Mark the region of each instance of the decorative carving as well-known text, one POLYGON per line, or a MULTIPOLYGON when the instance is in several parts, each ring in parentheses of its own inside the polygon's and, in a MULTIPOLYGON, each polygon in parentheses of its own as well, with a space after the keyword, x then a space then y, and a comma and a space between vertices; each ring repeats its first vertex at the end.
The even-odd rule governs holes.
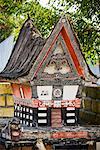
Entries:
POLYGON ((51 61, 50 62, 44 70, 44 72, 49 73, 47 74, 52 74, 56 73, 60 74, 58 73, 65 74, 69 72, 70 72, 70 68, 67 61, 65 56, 62 54, 55 54, 57 55, 53 55, 51 58, 51 61))
POLYGON ((53 93, 54 97, 59 98, 57 97, 61 97, 62 93, 61 89, 58 88, 54 90, 53 93))
POLYGON ((53 50, 52 50, 53 52, 49 57, 46 64, 43 66, 42 67, 42 68, 39 74, 38 75, 38 81, 39 79, 46 80, 54 80, 52 81, 59 79, 57 80, 61 80, 65 79, 63 80, 70 79, 68 80, 72 79, 73 81, 73 78, 77 78, 78 76, 73 62, 70 57, 66 46, 63 39, 62 38, 60 34, 58 38, 58 39, 55 45, 54 46, 53 50), (44 72, 43 70, 44 68, 44 72))
POLYGON ((35 80, 34 78, 34 83, 33 85, 64 85, 64 84, 71 85, 81 84, 81 77, 80 79, 78 73, 77 75, 77 71, 76 69, 73 61, 66 46, 65 42, 61 35, 60 34, 57 40, 52 48, 51 52, 45 62, 42 66, 36 78, 35 80))

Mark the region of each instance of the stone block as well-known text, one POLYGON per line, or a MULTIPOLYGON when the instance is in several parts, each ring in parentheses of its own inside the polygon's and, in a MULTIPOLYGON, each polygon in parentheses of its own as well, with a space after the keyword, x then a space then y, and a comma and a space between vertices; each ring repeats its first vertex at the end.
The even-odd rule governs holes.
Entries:
POLYGON ((12 88, 10 83, 5 83, 7 82, 3 83, 1 81, 0 86, 0 94, 13 94, 12 88))
POLYGON ((5 96, 3 95, 1 96, 0 97, 0 106, 5 106, 5 96))
POLYGON ((92 112, 98 113, 97 112, 98 108, 98 102, 96 100, 92 100, 92 112))
POLYGON ((14 106, 14 100, 12 95, 7 95, 6 98, 7 106, 14 106))
POLYGON ((91 125, 95 124, 96 116, 96 114, 89 111, 85 111, 84 109, 81 109, 79 114, 80 120, 86 124, 93 124, 91 125))
POLYGON ((100 115, 100 100, 98 100, 98 111, 97 111, 100 115))
POLYGON ((84 109, 87 110, 91 111, 92 109, 92 100, 90 99, 84 99, 82 103, 84 109))
POLYGON ((100 99, 100 87, 84 87, 83 90, 83 97, 90 97, 96 99, 94 98, 99 99, 100 99))
POLYGON ((96 121, 95 119, 96 124, 100 125, 100 114, 97 114, 96 117, 96 121))
POLYGON ((6 117, 14 117, 14 107, 10 107, 6 108, 7 107, 3 108, 0 108, 0 117, 3 117, 1 118, 6 117))

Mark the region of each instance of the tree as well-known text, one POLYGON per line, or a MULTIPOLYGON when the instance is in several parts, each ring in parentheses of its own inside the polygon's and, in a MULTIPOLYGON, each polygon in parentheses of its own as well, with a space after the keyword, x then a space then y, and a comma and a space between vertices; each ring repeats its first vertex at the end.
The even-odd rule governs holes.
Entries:
POLYGON ((27 14, 29 14, 32 19, 33 17, 34 24, 38 29, 44 37, 48 37, 54 25, 62 14, 66 14, 74 28, 77 34, 79 40, 81 44, 82 50, 87 60, 91 60, 94 63, 100 56, 100 14, 99 9, 100 11, 100 5, 98 1, 99 0, 49 0, 49 5, 48 3, 49 8, 45 8, 40 5, 39 0, 0 0, 0 12, 1 10, 0 17, 0 30, 1 28, 0 37, 0 42, 7 38, 10 34, 14 34, 17 37, 21 27, 23 23, 27 18, 27 14))
POLYGON ((68 17, 69 15, 69 19, 71 23, 72 24, 73 24, 74 29, 76 32, 79 40, 81 44, 82 50, 84 54, 87 59, 87 60, 91 60, 92 63, 95 63, 98 59, 99 61, 100 55, 100 2, 99 4, 98 0, 59 0, 49 0, 49 4, 52 8, 56 9, 59 13, 59 14, 66 13, 68 17))
POLYGON ((31 19, 32 17, 34 24, 44 37, 47 37, 52 29, 53 25, 57 22, 59 16, 57 15, 55 10, 45 8, 41 6, 37 0, 29 0, 31 1, 23 0, 0 0, 0 5, 1 3, 0 10, 1 8, 0 21, 0 30, 1 28, 0 37, 0 42, 7 38, 10 34, 14 34, 16 38, 18 36, 20 29, 25 20, 28 18, 28 13, 31 19))

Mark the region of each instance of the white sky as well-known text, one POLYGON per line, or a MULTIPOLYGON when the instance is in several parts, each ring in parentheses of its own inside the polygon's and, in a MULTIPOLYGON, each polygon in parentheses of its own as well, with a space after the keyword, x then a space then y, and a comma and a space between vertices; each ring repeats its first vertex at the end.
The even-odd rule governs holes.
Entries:
POLYGON ((48 0, 40 0, 40 4, 43 6, 47 6, 45 5, 50 1, 48 0))

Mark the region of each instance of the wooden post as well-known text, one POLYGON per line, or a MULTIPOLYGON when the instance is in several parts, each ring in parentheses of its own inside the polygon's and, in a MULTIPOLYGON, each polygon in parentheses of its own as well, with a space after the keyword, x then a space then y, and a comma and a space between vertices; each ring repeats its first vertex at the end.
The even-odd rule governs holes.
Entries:
POLYGON ((100 142, 96 142, 96 150, 100 150, 100 142))
POLYGON ((37 146, 39 150, 46 150, 46 149, 43 143, 42 139, 38 139, 36 145, 37 146))
POLYGON ((45 148, 46 146, 46 150, 53 150, 52 147, 52 145, 46 145, 45 148))

